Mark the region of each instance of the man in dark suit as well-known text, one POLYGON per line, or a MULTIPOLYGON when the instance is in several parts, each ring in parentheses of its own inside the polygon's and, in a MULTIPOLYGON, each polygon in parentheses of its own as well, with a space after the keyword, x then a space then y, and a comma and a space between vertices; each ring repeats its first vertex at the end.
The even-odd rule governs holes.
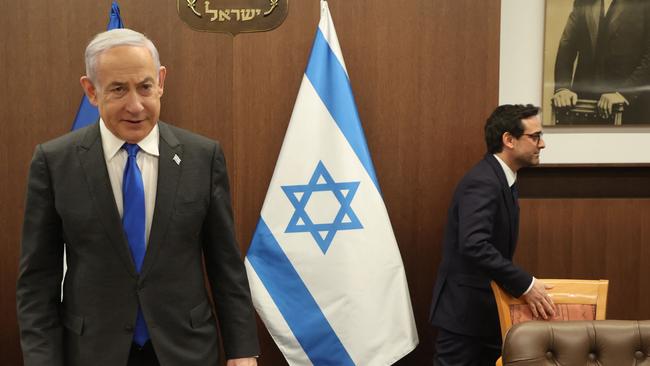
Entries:
POLYGON ((465 175, 456 188, 449 210, 443 248, 443 255, 435 285, 430 317, 431 324, 438 327, 434 364, 442 366, 481 365, 493 365, 500 354, 501 338, 496 305, 490 287, 490 281, 494 280, 514 297, 524 296, 534 315, 545 319, 555 313, 553 303, 546 293, 546 286, 515 265, 512 260, 517 241, 519 216, 515 182, 517 172, 520 168, 539 164, 539 151, 545 147, 537 106, 505 105, 497 108, 488 119, 484 129, 488 154, 465 175))
POLYGON ((612 113, 612 107, 617 104, 624 104, 623 124, 646 122, 650 122, 650 94, 647 89, 650 82, 650 3, 646 0, 576 0, 560 40, 555 66, 555 93, 552 98, 552 102, 555 107, 567 107, 574 106, 578 98, 597 100, 599 110, 606 116, 612 113))
POLYGON ((159 121, 160 105, 166 70, 160 63, 155 45, 143 35, 129 29, 118 29, 98 34, 86 48, 86 75, 80 79, 88 99, 100 109, 100 122, 37 146, 33 157, 28 183, 17 293, 18 318, 25 366, 109 366, 130 365, 197 366, 218 365, 219 344, 217 326, 204 279, 203 260, 215 305, 228 366, 252 366, 259 352, 255 321, 246 274, 234 235, 229 188, 224 156, 218 143, 159 121), (66 249, 67 269, 61 298, 64 244, 66 249))

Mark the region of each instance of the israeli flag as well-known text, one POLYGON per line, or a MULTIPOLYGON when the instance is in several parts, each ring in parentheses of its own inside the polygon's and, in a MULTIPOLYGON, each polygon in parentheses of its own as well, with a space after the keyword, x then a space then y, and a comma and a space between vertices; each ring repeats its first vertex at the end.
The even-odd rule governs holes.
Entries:
POLYGON ((414 349, 418 340, 403 264, 382 197, 359 119, 343 58, 326 1, 321 1, 321 18, 309 60, 256 230, 246 257, 246 265, 255 308, 290 365, 360 365, 367 366, 392 364, 414 349))

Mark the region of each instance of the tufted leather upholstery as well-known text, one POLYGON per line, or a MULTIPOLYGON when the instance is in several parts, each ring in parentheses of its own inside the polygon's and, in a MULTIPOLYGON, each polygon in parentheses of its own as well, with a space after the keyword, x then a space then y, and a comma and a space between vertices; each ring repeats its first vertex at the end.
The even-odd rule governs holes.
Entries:
POLYGON ((513 326, 508 332, 503 347, 503 364, 507 366, 581 366, 588 365, 611 366, 631 365, 642 366, 650 366, 650 320, 642 321, 602 320, 598 321, 578 321, 556 322, 533 321, 521 323, 513 326))

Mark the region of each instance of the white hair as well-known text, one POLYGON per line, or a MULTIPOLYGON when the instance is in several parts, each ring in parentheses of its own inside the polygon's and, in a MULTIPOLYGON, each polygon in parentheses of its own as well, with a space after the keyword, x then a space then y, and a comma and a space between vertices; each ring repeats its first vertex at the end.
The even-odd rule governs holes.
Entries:
POLYGON ((135 46, 147 48, 151 54, 157 71, 161 66, 158 52, 155 46, 151 40, 141 33, 130 29, 123 28, 121 29, 115 29, 103 32, 96 35, 86 48, 85 53, 85 58, 86 74, 93 83, 96 83, 96 68, 99 55, 109 49, 120 46, 135 46))

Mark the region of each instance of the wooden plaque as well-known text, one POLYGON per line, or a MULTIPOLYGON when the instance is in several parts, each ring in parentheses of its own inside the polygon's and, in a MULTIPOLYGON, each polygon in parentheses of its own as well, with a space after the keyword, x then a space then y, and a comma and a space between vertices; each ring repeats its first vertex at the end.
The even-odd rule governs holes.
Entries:
POLYGON ((177 0, 177 10, 180 18, 193 29, 200 31, 229 33, 235 35, 245 32, 258 32, 271 30, 279 26, 286 19, 288 12, 288 0, 177 0))

